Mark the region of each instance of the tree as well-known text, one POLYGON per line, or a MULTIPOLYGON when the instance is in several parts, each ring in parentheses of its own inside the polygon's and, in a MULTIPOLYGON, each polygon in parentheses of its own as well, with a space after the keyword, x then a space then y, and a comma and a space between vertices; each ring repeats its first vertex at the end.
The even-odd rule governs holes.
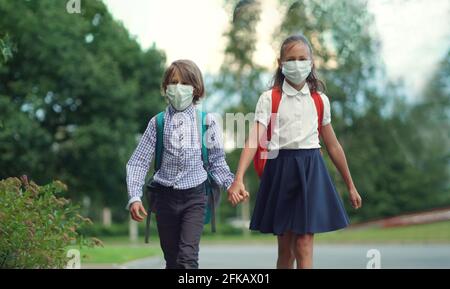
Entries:
MULTIPOLYGON (((277 54, 282 40, 292 34, 303 33, 312 43, 319 75, 327 84, 326 92, 332 103, 333 126, 339 139, 345 150, 354 181, 364 200, 363 209, 356 212, 351 209, 345 193, 345 204, 353 222, 360 221, 446 205, 450 203, 448 196, 448 130, 448 90, 448 60, 444 61, 439 72, 434 76, 426 92, 427 100, 415 106, 404 99, 401 84, 389 82, 379 55, 380 41, 373 28, 373 16, 368 12, 366 0, 350 1, 322 1, 314 0, 302 1, 280 0, 283 17, 273 36, 274 44, 277 54), (418 119, 422 125, 417 125, 418 119)), ((227 95, 238 95, 238 103, 227 110, 249 112, 253 111, 258 96, 265 88, 258 82, 268 73, 252 64, 254 50, 257 37, 254 28, 258 20, 259 10, 244 19, 245 24, 237 25, 233 22, 226 35, 229 41, 225 51, 226 56, 221 71, 220 84, 217 88, 227 91, 227 95), (246 71, 253 69, 254 73, 242 73, 246 71)), ((340 192, 345 192, 346 188, 329 158, 324 157, 340 192)), ((250 175, 247 179, 249 190, 255 194, 259 183, 255 176, 250 175)), ((236 10, 247 5, 258 7, 258 1, 230 1, 236 5, 236 10)), ((240 151, 236 150, 228 155, 232 168, 236 166, 240 151)))
MULTIPOLYGON (((285 16, 279 28, 275 33, 274 38, 278 44, 289 35, 300 33, 306 36, 310 41, 314 51, 315 61, 319 73, 326 83, 328 92, 332 98, 334 109, 334 114, 338 120, 337 126, 346 125, 339 122, 342 120, 349 124, 358 113, 363 113, 363 104, 369 102, 368 95, 376 96, 369 92, 375 89, 377 73, 383 73, 384 67, 379 63, 378 54, 380 43, 373 29, 373 16, 367 11, 367 0, 337 0, 325 1, 311 0, 305 1, 279 0, 285 10, 285 16)), ((383 81, 384 74, 377 78, 383 81)))
POLYGON ((9 36, 7 35, 2 36, 4 37, 0 37, 0 50, 2 58, 1 57, 0 64, 1 64, 8 61, 11 57, 12 59, 13 51, 13 46, 10 42, 9 36))
POLYGON ((412 106, 405 114, 405 119, 407 119, 408 130, 401 131, 404 135, 400 135, 399 139, 404 139, 409 137, 412 143, 404 148, 413 161, 414 166, 418 172, 417 175, 421 182, 416 188, 418 199, 416 204, 420 207, 429 207, 446 205, 450 205, 450 185, 448 180, 450 179, 450 85, 450 49, 432 74, 422 93, 423 99, 418 103, 412 106))
POLYGON ((236 95, 237 103, 224 102, 221 108, 233 106, 232 110, 237 110, 243 112, 252 111, 259 95, 257 92, 262 90, 263 86, 261 79, 261 75, 265 70, 254 63, 253 57, 256 47, 257 38, 256 33, 256 27, 260 19, 261 7, 260 2, 256 0, 242 0, 240 1, 226 1, 226 6, 232 13, 232 20, 227 30, 224 35, 228 40, 227 44, 224 50, 224 61, 220 69, 218 77, 215 80, 212 88, 216 94, 224 95, 228 99, 236 95))
POLYGON ((122 211, 126 199, 125 164, 136 144, 136 135, 144 130, 150 117, 162 109, 164 104, 160 96, 159 85, 165 62, 165 55, 154 46, 144 52, 122 25, 113 19, 102 1, 83 1, 81 14, 68 14, 64 3, 49 0, 15 1, 0 0, 0 31, 7 33, 17 48, 13 58, 0 68, 0 91, 2 106, 2 122, 5 128, 0 135, 0 178, 26 174, 38 182, 48 182, 56 177, 68 184, 70 197, 78 199, 87 194, 97 203, 120 208, 119 215, 125 215, 122 211))
MULTIPOLYGON (((224 60, 221 66, 219 73, 214 79, 211 86, 208 90, 214 91, 214 95, 220 99, 220 104, 216 106, 216 110, 225 110, 229 113, 245 113, 254 110, 255 104, 264 88, 262 77, 265 69, 255 64, 253 60, 257 40, 256 29, 258 23, 260 19, 261 7, 260 2, 256 0, 245 0, 233 1, 225 1, 225 5, 232 16, 228 27, 224 35, 228 39, 227 44, 224 50, 224 60)), ((234 150, 227 154, 227 160, 232 171, 236 171, 240 155, 240 150, 234 150)), ((226 202, 223 202, 219 213, 222 218, 234 217, 236 214, 236 209, 229 206, 226 202)), ((249 177, 246 183, 249 190, 253 191, 257 189, 256 174, 253 172, 249 172, 249 177)), ((235 128, 226 127, 227 131, 235 136, 235 128)), ((207 101, 216 101, 208 97, 207 101)))

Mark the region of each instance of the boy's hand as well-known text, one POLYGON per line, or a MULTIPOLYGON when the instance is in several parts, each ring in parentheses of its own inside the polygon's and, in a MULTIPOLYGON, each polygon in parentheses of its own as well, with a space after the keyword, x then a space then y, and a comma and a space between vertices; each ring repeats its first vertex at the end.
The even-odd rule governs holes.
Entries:
POLYGON ((132 219, 138 222, 140 222, 144 220, 144 216, 147 216, 147 213, 144 207, 140 201, 138 201, 133 203, 132 203, 130 207, 130 212, 132 219), (144 215, 143 217, 141 214, 142 212, 144 215))
POLYGON ((228 191, 228 200, 233 204, 231 205, 235 206, 239 203, 249 198, 249 194, 245 189, 245 187, 243 183, 238 181, 234 181, 233 183, 227 191, 228 191))

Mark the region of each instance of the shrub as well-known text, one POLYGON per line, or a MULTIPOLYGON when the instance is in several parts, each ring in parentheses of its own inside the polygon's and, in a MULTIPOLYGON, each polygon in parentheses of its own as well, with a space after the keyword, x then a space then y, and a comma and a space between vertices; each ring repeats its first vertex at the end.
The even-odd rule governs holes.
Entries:
POLYGON ((69 200, 56 196, 67 189, 65 184, 56 181, 44 186, 38 186, 33 182, 29 182, 25 176, 20 179, 16 178, 10 178, 0 181, 0 268, 64 268, 69 260, 66 253, 67 247, 71 245, 87 246, 91 247, 102 244, 98 239, 87 239, 76 230, 86 225, 91 224, 90 220, 79 215, 79 207, 74 205, 69 200))

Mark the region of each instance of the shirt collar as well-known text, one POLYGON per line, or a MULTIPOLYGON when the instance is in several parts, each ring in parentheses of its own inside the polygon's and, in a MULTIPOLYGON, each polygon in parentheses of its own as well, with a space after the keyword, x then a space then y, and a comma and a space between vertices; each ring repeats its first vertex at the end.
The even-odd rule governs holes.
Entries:
POLYGON ((185 113, 189 115, 193 115, 195 108, 196 107, 192 104, 189 105, 185 110, 181 111, 176 111, 170 103, 168 106, 168 111, 171 116, 172 116, 176 113, 185 113))
POLYGON ((299 94, 305 96, 309 94, 309 87, 306 81, 305 84, 299 91, 293 87, 285 80, 283 81, 282 90, 286 95, 291 96, 295 96, 299 94))

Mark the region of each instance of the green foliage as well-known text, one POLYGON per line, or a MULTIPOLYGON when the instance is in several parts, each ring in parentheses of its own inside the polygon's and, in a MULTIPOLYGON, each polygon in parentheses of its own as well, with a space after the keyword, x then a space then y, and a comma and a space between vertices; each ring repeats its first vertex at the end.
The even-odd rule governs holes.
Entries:
MULTIPOLYGON (((95 223, 91 226, 85 227, 79 230, 80 233, 86 236, 103 238, 105 237, 109 237, 128 236, 129 232, 129 222, 125 223, 114 223, 108 226, 99 223, 95 223)), ((154 215, 152 217, 152 223, 150 227, 150 236, 157 236, 157 230, 154 215)), ((139 236, 144 236, 145 232, 145 222, 139 222, 138 225, 138 232, 139 236)))
POLYGON ((314 53, 314 60, 322 79, 324 79, 335 106, 339 106, 340 110, 335 110, 334 114, 340 118, 349 121, 359 112, 358 107, 367 97, 367 91, 374 88, 377 69, 382 69, 378 56, 379 46, 379 41, 373 29, 373 16, 368 12, 366 0, 337 0, 323 1, 315 0, 303 1, 281 0, 282 5, 286 8, 285 16, 279 28, 274 35, 277 45, 277 51, 284 38, 291 34, 302 33, 310 40, 314 53))
MULTIPOLYGON (((257 25, 260 19, 261 7, 259 1, 251 0, 243 0, 234 5, 227 5, 232 12, 230 25, 224 36, 229 40, 224 50, 224 61, 221 67, 219 75, 215 79, 211 90, 216 92, 223 93, 228 99, 237 94, 240 104, 232 108, 233 111, 237 111, 246 112, 253 109, 259 94, 254 92, 262 90, 263 86, 261 78, 261 73, 265 70, 253 62, 253 55, 257 44, 256 29, 257 25)), ((232 103, 226 101, 221 103, 221 109, 228 108, 232 103)), ((228 4, 233 4, 237 1, 232 1, 228 4)))
MULTIPOLYGON (((103 240, 112 237, 121 237, 128 238, 129 230, 129 223, 115 223, 108 226, 102 225, 104 224, 95 223, 92 225, 83 227, 78 230, 77 231, 84 236, 91 237, 95 237, 99 238, 103 240)), ((210 224, 205 225, 203 231, 203 236, 218 235, 238 235, 242 233, 242 229, 233 227, 233 226, 224 222, 220 222, 217 228, 217 232, 212 234, 210 224)), ((150 228, 150 240, 158 238, 158 233, 155 219, 155 215, 152 215, 152 222, 150 228)), ((137 242, 143 243, 145 232, 145 222, 139 222, 138 225, 138 234, 141 238, 137 242)), ((223 209, 230 208, 232 207, 224 200, 224 207, 219 210, 220 213, 223 214, 223 209)), ((219 215, 217 219, 220 219, 219 215)))
POLYGON ((22 181, 17 178, 10 178, 0 181, 0 268, 64 268, 69 260, 66 254, 67 246, 74 244, 92 247, 101 243, 96 239, 86 239, 76 231, 80 228, 91 223, 89 219, 85 218, 78 214, 79 208, 66 199, 57 195, 66 190, 66 185, 58 181, 40 187, 33 182, 28 183, 25 177, 22 181))
POLYGON ((0 36, 0 50, 2 58, 0 60, 0 64, 7 61, 12 58, 13 54, 13 45, 11 44, 10 39, 8 35, 6 35, 3 37, 0 36))
POLYGON ((128 233, 128 224, 119 224, 115 223, 110 226, 105 226, 101 224, 95 223, 91 226, 80 229, 79 231, 80 233, 87 236, 103 238, 103 237, 120 236, 126 236, 128 233))
MULTIPOLYGON (((155 47, 143 51, 122 25, 113 19, 102 1, 83 1, 81 14, 67 14, 65 3, 49 0, 14 1, 0 0, 0 112, 0 178, 25 174, 32 176, 40 184, 59 178, 71 188, 67 195, 76 202, 89 195, 93 209, 104 205, 112 207, 115 221, 126 221, 125 164, 136 145, 138 134, 143 132, 150 118, 165 107, 159 87, 165 64, 165 54, 155 47)), ((363 209, 355 212, 345 203, 353 221, 364 220, 450 204, 449 172, 450 144, 449 53, 430 77, 422 99, 413 104, 404 100, 399 84, 388 85, 379 53, 379 40, 373 29, 373 19, 364 0, 297 1, 279 0, 283 18, 279 27, 274 27, 273 46, 278 53, 280 43, 288 34, 301 32, 311 39, 320 76, 325 79, 332 106, 333 126, 345 150, 354 181, 364 200, 363 209)), ((260 0, 226 0, 226 6, 230 13, 230 24, 224 35, 227 39, 224 61, 219 74, 207 90, 221 97, 214 109, 230 112, 253 112, 258 97, 267 87, 264 79, 273 74, 253 62, 257 39, 256 30, 261 14, 260 0)), ((224 198, 218 215, 220 223, 239 214, 240 207, 232 208, 224 198)), ((252 208, 259 181, 250 166, 246 179, 246 185, 252 195, 252 208)), ((346 188, 330 160, 325 158, 339 190, 346 197, 346 188)), ((236 171, 240 149, 226 155, 231 168, 236 171)), ((104 233, 101 228, 90 231, 113 235, 125 232, 124 228, 113 227, 104 233)))
POLYGON ((10 97, 0 95, 0 156, 1 160, 0 165, 1 176, 4 177, 11 175, 15 172, 22 172, 26 174, 34 172, 34 176, 38 179, 47 178, 46 171, 54 171, 54 156, 48 153, 49 146, 51 148, 52 139, 50 134, 36 122, 33 121, 26 112, 20 110, 17 104, 12 101, 10 97))
POLYGON ((125 179, 125 164, 137 143, 136 137, 144 130, 150 118, 164 107, 164 103, 160 93, 159 86, 165 63, 165 55, 154 46, 144 52, 120 22, 114 20, 102 1, 82 1, 82 14, 68 14, 64 2, 48 0, 14 1, 0 0, 0 32, 9 35, 8 41, 16 48, 12 58, 0 66, 0 178, 25 174, 32 176, 34 180, 45 183, 57 177, 67 183, 70 189, 68 195, 76 201, 88 195, 94 208, 105 205, 116 208, 114 218, 125 218, 124 206, 126 202, 125 179))

